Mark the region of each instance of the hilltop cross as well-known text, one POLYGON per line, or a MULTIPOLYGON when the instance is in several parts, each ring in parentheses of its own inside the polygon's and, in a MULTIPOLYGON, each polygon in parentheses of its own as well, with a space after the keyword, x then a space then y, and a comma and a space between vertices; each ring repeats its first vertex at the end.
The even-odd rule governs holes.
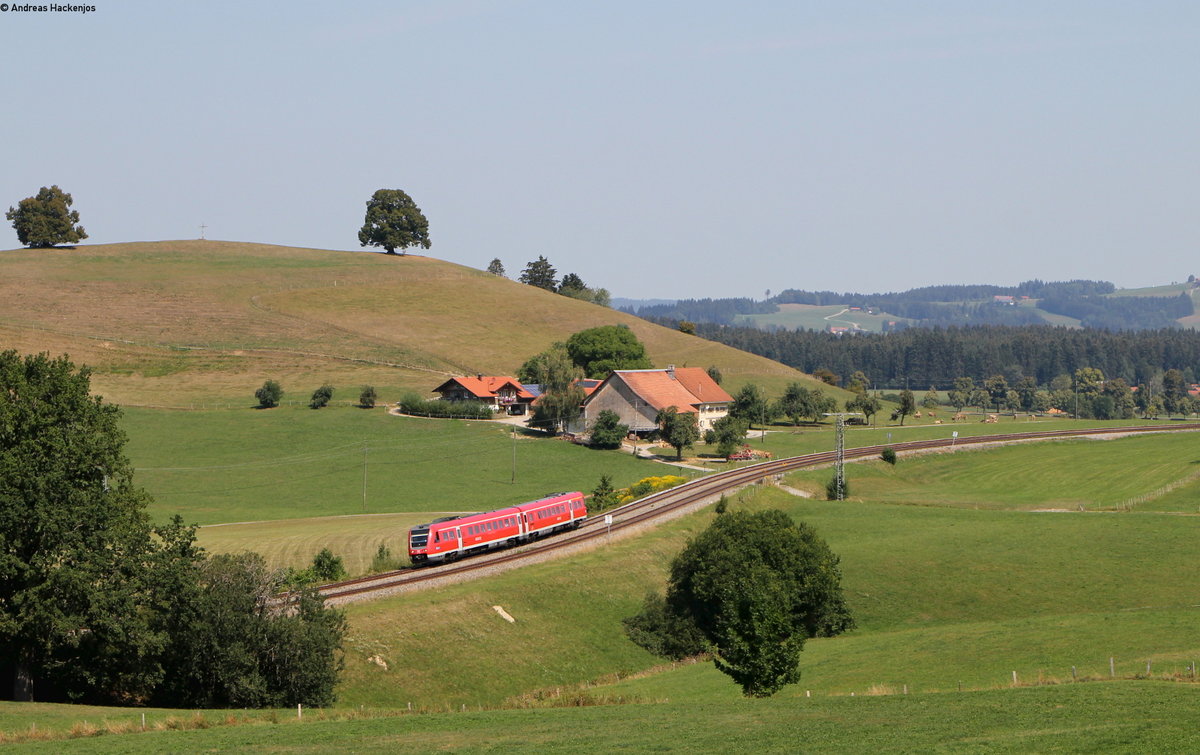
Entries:
POLYGON ((207 228, 206 224, 202 223, 199 227, 201 231, 201 240, 205 240, 205 229, 207 228))

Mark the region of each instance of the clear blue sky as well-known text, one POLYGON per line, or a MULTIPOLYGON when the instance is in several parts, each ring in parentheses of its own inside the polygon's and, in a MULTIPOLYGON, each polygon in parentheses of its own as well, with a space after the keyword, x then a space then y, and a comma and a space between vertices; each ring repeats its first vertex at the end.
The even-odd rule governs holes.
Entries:
MULTIPOLYGON (((1200 2, 1130 2, 685 2, 214 2, 166 3, 90 0, 94 14, 0 12, 5 107, 0 202, 6 207, 54 182, 73 194, 91 243, 196 238, 203 221, 209 238, 353 250, 370 193, 383 187, 405 189, 430 218, 433 256, 481 268, 498 256, 513 278, 537 254, 620 297, 761 296, 787 288, 882 291, 945 283, 1013 283, 1026 279, 1103 278, 1125 288, 1180 280, 1200 270, 1200 2)), ((6 223, 0 249, 18 245, 6 223)))

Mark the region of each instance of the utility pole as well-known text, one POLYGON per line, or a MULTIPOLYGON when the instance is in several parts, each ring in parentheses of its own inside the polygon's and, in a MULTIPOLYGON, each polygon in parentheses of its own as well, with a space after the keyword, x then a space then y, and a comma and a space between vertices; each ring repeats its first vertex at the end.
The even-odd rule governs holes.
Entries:
POLYGON ((841 501, 845 499, 845 443, 844 436, 846 416, 859 416, 860 412, 842 412, 840 413, 825 413, 825 416, 835 417, 836 425, 835 460, 835 500, 841 501))
POLYGON ((363 512, 366 513, 367 509, 367 469, 368 445, 364 441, 363 460, 363 512))
POLYGON ((205 230, 208 226, 206 224, 202 223, 199 227, 201 231, 201 235, 200 239, 205 241, 205 230))

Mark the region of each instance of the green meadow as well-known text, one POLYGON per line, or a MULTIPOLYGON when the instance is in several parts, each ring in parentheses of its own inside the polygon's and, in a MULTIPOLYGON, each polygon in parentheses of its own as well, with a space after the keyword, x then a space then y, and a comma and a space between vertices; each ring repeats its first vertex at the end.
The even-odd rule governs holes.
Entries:
MULTIPOLYGON (((188 731, 105 736, 54 744, 65 748, 157 750, 279 746, 313 751, 351 744, 357 749, 508 747, 569 752, 611 747, 635 750, 750 747, 727 727, 754 727, 754 748, 782 752, 799 737, 815 751, 856 752, 869 745, 903 751, 1189 751, 1197 736, 1183 724, 1200 691, 1191 681, 1189 665, 1200 659, 1195 544, 1200 536, 1200 516, 1151 510, 1042 512, 1033 510, 1041 490, 1072 489, 1090 504, 1103 503, 1107 482, 1092 481, 1099 472, 1134 481, 1121 495, 1188 479, 1194 459, 1185 433, 1092 441, 1061 441, 900 458, 895 468, 874 460, 849 466, 853 500, 839 503, 804 499, 772 486, 755 485, 730 498, 733 507, 777 507, 813 525, 841 557, 844 589, 859 626, 846 636, 809 641, 801 660, 802 681, 766 701, 742 700, 735 685, 706 662, 668 666, 626 640, 619 621, 637 610, 647 590, 661 590, 670 558, 714 516, 708 510, 571 557, 449 587, 350 605, 346 665, 335 713, 407 711, 409 704, 426 715, 275 726, 253 724, 188 731), (1035 463, 1040 457, 1055 460, 1052 483, 1035 463), (936 505, 916 505, 921 484, 936 505), (971 478, 989 493, 970 498, 971 478), (1151 457, 1160 457, 1164 466, 1146 472, 1151 457), (516 620, 507 623, 492 607, 500 606, 516 620), (957 505, 942 489, 959 490, 957 505), (989 471, 1008 468, 1008 479, 989 471)), ((0 727, 9 732, 27 728, 18 714, 0 727)), ((806 485, 804 472, 786 478, 790 487, 806 485)))
POLYGON ((304 753, 338 751, 373 752, 527 752, 582 753, 607 752, 940 752, 1185 753, 1195 751, 1200 739, 1193 722, 1200 693, 1193 685, 1127 682, 934 695, 835 697, 809 699, 725 700, 685 704, 675 702, 529 710, 477 711, 340 720, 287 721, 110 736, 26 744, 22 752, 176 752, 256 750, 304 753))
POLYGON ((130 438, 126 451, 136 467, 136 480, 155 498, 150 512, 161 521, 178 512, 188 522, 204 524, 406 512, 478 511, 530 500, 558 490, 593 489, 602 474, 609 474, 618 488, 650 474, 660 474, 662 467, 619 452, 598 451, 519 430, 499 423, 423 419, 391 415, 382 407, 370 411, 341 405, 318 410, 287 406, 269 410, 241 409, 194 411, 168 411, 127 408, 122 425, 130 438))

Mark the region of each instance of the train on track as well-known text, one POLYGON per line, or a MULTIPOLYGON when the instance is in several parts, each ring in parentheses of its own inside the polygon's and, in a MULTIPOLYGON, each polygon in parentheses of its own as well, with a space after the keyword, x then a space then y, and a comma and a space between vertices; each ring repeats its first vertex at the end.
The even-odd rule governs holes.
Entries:
POLYGON ((515 545, 557 532, 577 528, 586 521, 587 513, 584 494, 577 491, 553 494, 541 499, 498 510, 455 517, 447 517, 414 527, 408 532, 408 553, 413 566, 444 562, 484 551, 515 545))

